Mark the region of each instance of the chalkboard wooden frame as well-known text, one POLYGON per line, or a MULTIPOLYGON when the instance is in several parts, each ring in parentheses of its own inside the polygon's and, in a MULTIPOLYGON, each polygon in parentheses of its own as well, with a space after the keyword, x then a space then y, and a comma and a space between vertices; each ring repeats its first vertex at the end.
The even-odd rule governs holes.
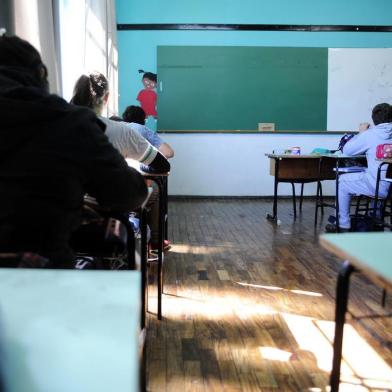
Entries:
POLYGON ((187 24, 166 24, 155 23, 151 24, 117 24, 117 31, 138 30, 194 30, 229 31, 292 31, 315 32, 370 32, 375 33, 392 32, 392 26, 382 25, 300 25, 270 24, 205 24, 201 23, 187 24))

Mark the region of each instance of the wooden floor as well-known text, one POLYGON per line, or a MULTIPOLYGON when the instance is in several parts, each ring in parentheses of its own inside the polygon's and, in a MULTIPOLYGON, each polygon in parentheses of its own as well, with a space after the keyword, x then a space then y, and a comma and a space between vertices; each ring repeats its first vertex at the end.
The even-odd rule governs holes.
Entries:
MULTIPOLYGON (((314 201, 305 200, 302 214, 294 222, 291 201, 283 200, 279 204, 280 227, 266 220, 265 216, 271 209, 271 201, 265 200, 184 200, 170 202, 170 217, 169 236, 174 245, 165 258, 165 276, 163 308, 164 320, 158 322, 155 317, 156 295, 150 295, 147 339, 148 391, 274 391, 328 391, 328 376, 331 368, 335 285, 340 261, 319 247, 318 240, 328 214, 316 229, 313 224, 314 201)), ((392 294, 388 297, 386 309, 381 308, 381 291, 358 274, 353 274, 349 306, 351 312, 345 330, 345 344, 341 391, 392 391, 392 319, 384 316, 392 313, 392 294)))

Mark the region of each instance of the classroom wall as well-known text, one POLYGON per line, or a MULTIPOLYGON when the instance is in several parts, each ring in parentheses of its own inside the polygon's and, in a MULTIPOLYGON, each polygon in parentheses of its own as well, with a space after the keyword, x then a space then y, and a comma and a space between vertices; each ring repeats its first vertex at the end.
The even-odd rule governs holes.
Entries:
MULTIPOLYGON (((265 166, 263 152, 270 152, 272 148, 284 148, 298 145, 305 149, 311 145, 328 148, 328 143, 336 145, 337 136, 293 135, 267 135, 201 134, 170 135, 165 133, 164 137, 177 149, 169 189, 170 194, 197 195, 271 195, 273 191, 272 183, 265 166), (223 163, 210 170, 220 171, 230 166, 230 176, 219 176, 219 181, 208 180, 202 169, 209 165, 210 160, 223 163), (249 157, 256 157, 250 163, 247 170, 242 169, 249 161, 249 157), (234 153, 239 156, 228 160, 227 156, 234 153), (235 179, 241 179, 240 187, 235 179)), ((389 25, 392 12, 392 0, 345 0, 316 1, 312 0, 277 0, 273 2, 264 0, 244 0, 240 2, 232 0, 169 0, 163 3, 158 0, 149 1, 148 4, 126 0, 116 0, 117 23, 195 23, 296 24, 389 25)), ((156 71, 156 50, 158 45, 218 45, 257 46, 337 47, 392 47, 392 33, 338 33, 221 31, 118 31, 119 64, 119 100, 120 114, 128 104, 137 104, 136 95, 142 86, 137 69, 156 71)), ((282 186, 282 194, 290 194, 289 188, 282 186)), ((195 107, 195 116, 200 114, 195 107)), ((247 77, 246 68, 243 77, 247 77)))
MULTIPOLYGON (((278 149, 287 147, 301 146, 301 153, 310 153, 314 148, 321 147, 336 149, 341 136, 334 134, 268 134, 224 134, 220 133, 210 134, 172 134, 166 133, 161 135, 172 145, 176 152, 175 156, 172 160, 172 170, 169 180, 169 194, 174 195, 215 196, 268 196, 273 195, 274 177, 270 176, 270 160, 264 155, 278 149), (189 137, 193 138, 190 144, 189 137)), ((291 185, 280 183, 279 188, 279 195, 291 195, 291 185)), ((323 194, 328 195, 334 195, 334 185, 329 181, 323 185, 323 194)), ((315 195, 316 191, 315 184, 305 184, 304 195, 315 195)), ((297 184, 297 194, 301 191, 297 184)))

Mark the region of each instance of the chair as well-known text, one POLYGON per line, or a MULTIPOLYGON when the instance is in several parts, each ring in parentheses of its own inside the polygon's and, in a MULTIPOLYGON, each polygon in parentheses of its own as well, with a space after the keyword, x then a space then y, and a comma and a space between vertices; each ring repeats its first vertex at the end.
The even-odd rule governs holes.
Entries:
POLYGON ((361 164, 365 163, 363 156, 356 156, 352 157, 335 155, 337 156, 321 156, 319 164, 319 179, 317 187, 315 218, 315 225, 317 224, 318 214, 318 210, 321 206, 323 214, 323 207, 329 207, 335 209, 335 222, 338 233, 339 231, 339 180, 340 176, 349 173, 357 173, 365 170, 365 166, 347 166, 347 164, 352 165, 352 160, 355 160, 354 164, 361 164), (327 203, 323 201, 321 186, 321 180, 335 180, 335 203, 327 203))
POLYGON ((50 261, 46 258, 35 253, 29 252, 22 252, 20 253, 0 253, 0 268, 46 268, 50 267, 50 261))
POLYGON ((369 217, 376 230, 381 230, 386 227, 392 229, 392 202, 391 197, 392 191, 392 187, 390 186, 387 194, 384 198, 379 196, 379 190, 381 179, 381 171, 387 171, 385 181, 389 181, 388 176, 391 171, 389 163, 381 162, 378 169, 377 173, 375 194, 371 196, 367 195, 359 195, 353 217, 369 217), (386 216, 390 218, 390 222, 388 225, 385 221, 386 216), (386 168, 383 166, 387 165, 386 168))
POLYGON ((116 214, 100 210, 94 199, 85 197, 84 214, 84 221, 80 227, 73 233, 70 243, 72 248, 78 256, 93 259, 92 268, 105 269, 135 269, 135 236, 133 228, 128 219, 128 214, 116 214))

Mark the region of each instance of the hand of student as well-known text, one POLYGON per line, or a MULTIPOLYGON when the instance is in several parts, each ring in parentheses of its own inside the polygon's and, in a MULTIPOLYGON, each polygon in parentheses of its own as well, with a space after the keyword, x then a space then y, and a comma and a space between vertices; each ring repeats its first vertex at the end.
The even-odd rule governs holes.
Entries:
POLYGON ((360 123, 359 128, 359 132, 362 132, 367 130, 368 128, 369 130, 370 124, 368 123, 360 123))

